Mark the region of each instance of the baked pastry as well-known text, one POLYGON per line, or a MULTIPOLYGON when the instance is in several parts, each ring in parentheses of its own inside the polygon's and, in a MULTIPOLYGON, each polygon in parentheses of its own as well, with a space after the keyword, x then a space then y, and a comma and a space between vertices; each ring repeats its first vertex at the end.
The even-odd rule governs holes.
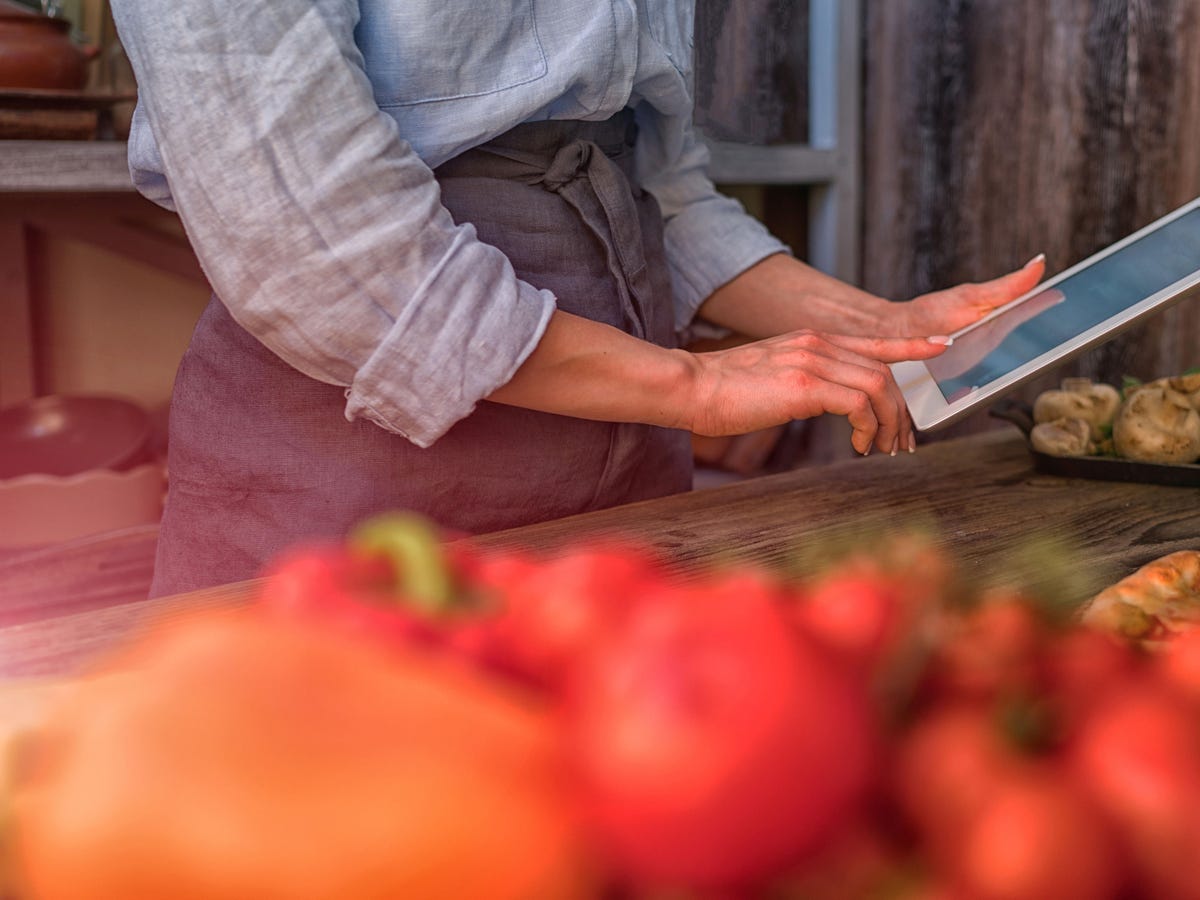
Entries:
POLYGON ((1200 626, 1200 550, 1183 550, 1172 553, 1148 563, 1130 575, 1098 594, 1083 607, 1081 618, 1084 623, 1110 630, 1127 638, 1144 642, 1162 641, 1182 632, 1200 626))

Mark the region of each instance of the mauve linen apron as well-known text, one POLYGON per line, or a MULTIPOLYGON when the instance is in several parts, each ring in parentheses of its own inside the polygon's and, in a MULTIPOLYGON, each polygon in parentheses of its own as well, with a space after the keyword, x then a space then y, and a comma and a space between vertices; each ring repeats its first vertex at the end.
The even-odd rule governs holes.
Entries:
MULTIPOLYGON (((481 533, 687 490, 691 484, 690 446, 686 432, 641 425, 599 423, 484 402, 426 450, 367 421, 346 422, 344 388, 310 379, 285 363, 234 322, 216 296, 203 313, 179 369, 172 399, 168 460, 169 482, 151 597, 254 577, 279 551, 311 539, 339 537, 371 513, 399 509, 419 511, 454 532, 481 533)), ((675 344, 660 212, 654 199, 631 183, 633 124, 629 110, 604 122, 529 123, 447 162, 436 171, 444 203, 457 221, 474 223, 480 238, 506 252, 520 278, 556 293, 560 309, 609 324, 667 347, 675 344)))

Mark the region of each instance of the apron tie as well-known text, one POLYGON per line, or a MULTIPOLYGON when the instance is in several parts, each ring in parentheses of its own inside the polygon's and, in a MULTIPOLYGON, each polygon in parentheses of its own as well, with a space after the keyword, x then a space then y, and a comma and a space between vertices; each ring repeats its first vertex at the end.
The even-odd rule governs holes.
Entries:
POLYGON ((591 140, 573 140, 559 149, 538 181, 544 188, 560 195, 575 209, 584 223, 605 248, 608 267, 618 290, 629 333, 644 340, 648 333, 649 318, 641 298, 632 286, 647 268, 637 207, 628 182, 618 166, 591 140))

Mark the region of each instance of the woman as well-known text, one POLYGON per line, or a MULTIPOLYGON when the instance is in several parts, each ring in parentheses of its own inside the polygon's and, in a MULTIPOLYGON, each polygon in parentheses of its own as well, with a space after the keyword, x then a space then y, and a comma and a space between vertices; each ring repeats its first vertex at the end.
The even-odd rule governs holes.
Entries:
POLYGON ((937 355, 949 333, 1032 287, 1042 274, 1039 262, 999 280, 893 304, 822 275, 801 263, 707 179, 705 151, 690 128, 689 78, 692 8, 688 0, 497 0, 485 4, 422 0, 249 0, 245 2, 112 0, 118 27, 140 85, 129 155, 136 184, 146 196, 178 212, 215 292, 179 370, 172 405, 168 496, 152 593, 163 594, 251 576, 279 549, 311 536, 340 534, 364 516, 388 507, 418 510, 456 531, 485 531, 684 490, 691 484, 688 434, 734 435, 826 412, 848 416, 858 452, 913 450, 912 428, 885 362, 937 355), (697 317, 759 339, 731 350, 695 355, 676 348, 676 335, 697 317))

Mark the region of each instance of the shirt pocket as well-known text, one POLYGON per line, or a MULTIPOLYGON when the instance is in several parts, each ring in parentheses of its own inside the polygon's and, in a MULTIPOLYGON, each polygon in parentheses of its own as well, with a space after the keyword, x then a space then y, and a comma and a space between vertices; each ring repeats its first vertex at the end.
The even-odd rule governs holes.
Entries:
POLYGON ((661 46, 677 70, 686 75, 691 71, 693 53, 695 5, 693 0, 646 0, 643 7, 648 31, 655 42, 661 46))
POLYGON ((376 102, 382 107, 397 107, 490 94, 537 80, 547 73, 547 60, 536 27, 532 0, 493 0, 484 4, 467 0, 372 0, 362 0, 355 39, 363 55, 365 68, 373 86, 376 102))

